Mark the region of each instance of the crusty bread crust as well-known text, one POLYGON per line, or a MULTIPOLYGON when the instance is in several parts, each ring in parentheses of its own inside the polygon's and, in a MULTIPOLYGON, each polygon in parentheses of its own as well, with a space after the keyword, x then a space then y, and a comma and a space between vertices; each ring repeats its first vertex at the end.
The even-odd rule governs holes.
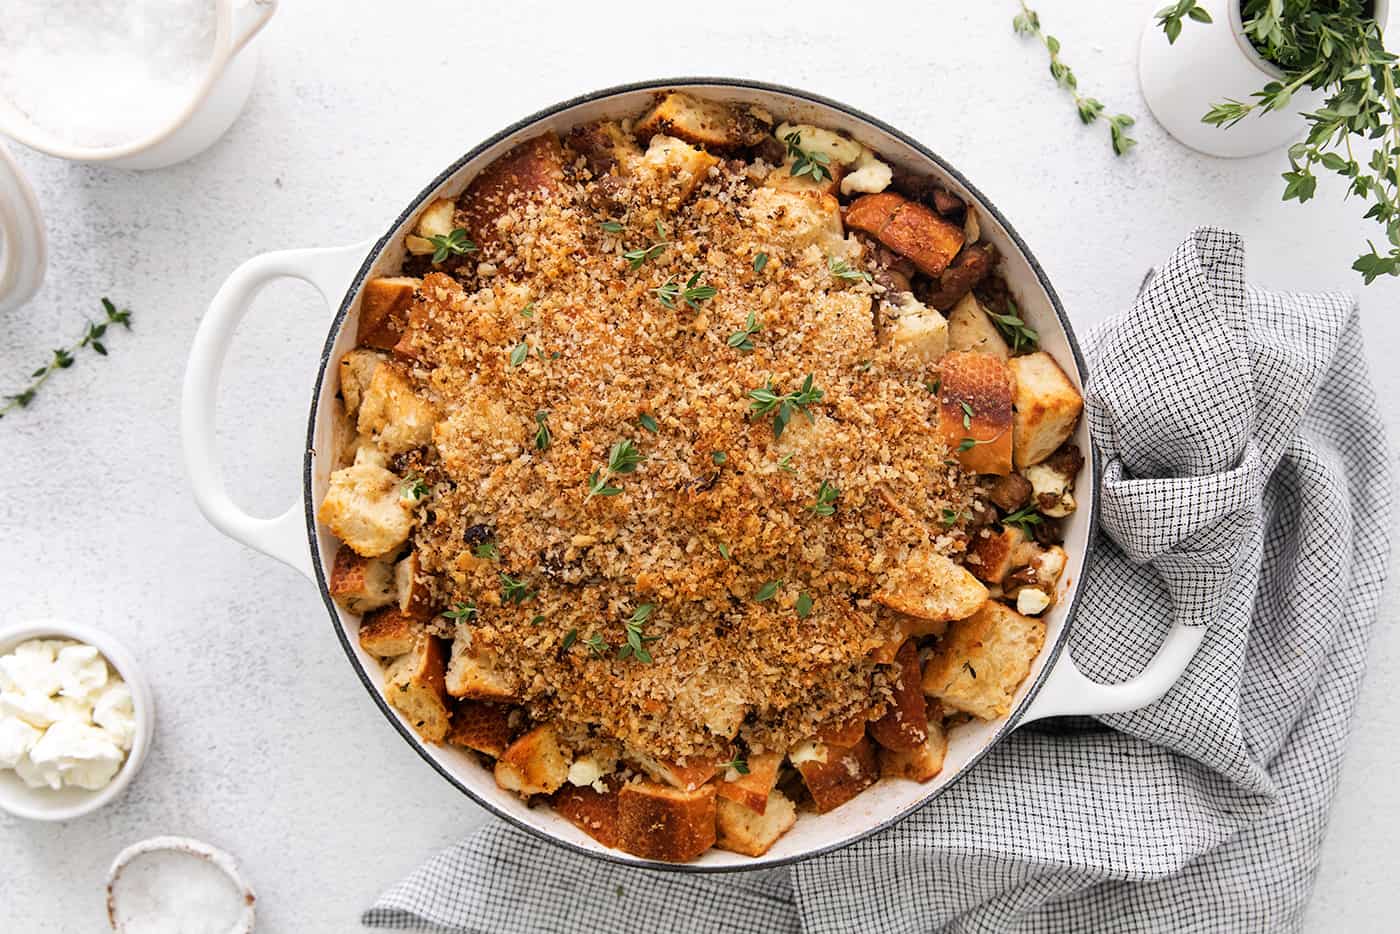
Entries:
POLYGON ((1083 407, 1081 395, 1052 356, 1041 351, 1012 358, 1009 364, 1014 386, 1014 453, 1016 468, 1023 468, 1039 463, 1047 458, 1072 435, 1083 407))
POLYGON ((551 803, 554 810, 597 841, 610 848, 620 847, 622 843, 619 814, 619 792, 611 786, 600 792, 589 786, 566 785, 552 796, 551 803))
POLYGON ((733 782, 723 775, 715 785, 717 794, 722 798, 731 800, 759 813, 763 812, 770 794, 776 786, 780 768, 785 756, 780 753, 751 754, 746 761, 749 773, 737 776, 733 782))
POLYGON ((716 838, 716 793, 713 785, 706 785, 693 791, 686 791, 646 781, 627 784, 620 790, 618 806, 621 849, 645 858, 676 862, 692 860, 714 845, 716 838))
POLYGON ((523 795, 548 794, 560 788, 566 782, 571 759, 569 752, 562 744, 555 728, 548 723, 534 728, 510 744, 497 761, 494 772, 497 784, 504 789, 523 795))
POLYGON ((927 723, 925 741, 912 749, 902 750, 880 749, 878 753, 881 778, 900 778, 921 782, 930 781, 941 772, 947 749, 947 736, 940 719, 936 716, 927 723))
POLYGON ((671 92, 663 97, 633 128, 638 139, 647 140, 658 134, 669 135, 713 151, 728 152, 755 145, 766 135, 766 128, 750 114, 727 103, 694 97, 680 92, 671 92))
POLYGON ((897 683, 892 686, 893 698, 890 706, 880 718, 871 722, 869 728, 870 736, 885 749, 904 750, 916 748, 927 739, 927 706, 922 690, 920 665, 917 646, 912 639, 904 643, 896 657, 897 683))
POLYGON ((498 758, 504 755, 512 740, 511 709, 508 705, 463 699, 456 701, 452 706, 450 727, 446 738, 448 743, 471 749, 498 758))
POLYGON ((902 614, 929 621, 941 622, 964 618, 976 612, 989 598, 988 590, 968 570, 930 548, 917 548, 910 553, 904 564, 895 569, 887 576, 884 588, 873 596, 876 601, 902 614))
POLYGON ((953 623, 926 666, 922 682, 925 693, 940 700, 945 707, 966 712, 984 719, 995 719, 1009 713, 1014 692, 1025 679, 1032 661, 1043 647, 1046 629, 1044 621, 1022 615, 997 601, 988 601, 978 613, 967 619, 953 623))
POLYGON ((772 789, 762 809, 752 809, 738 802, 721 798, 717 803, 717 847, 745 855, 757 857, 767 852, 779 838, 797 822, 795 805, 779 791, 772 789))
POLYGON ((551 132, 525 141, 488 165, 473 179, 461 196, 456 221, 479 247, 494 243, 501 238, 496 224, 509 210, 512 200, 544 200, 554 195, 563 183, 563 155, 558 136, 551 132))
POLYGON ((854 798, 877 780, 879 775, 874 746, 868 738, 863 737, 854 746, 846 747, 825 745, 825 762, 813 758, 796 765, 819 813, 826 813, 854 798))
POLYGON ((1012 468, 1012 388, 1010 374, 1006 364, 991 354, 953 351, 941 360, 940 409, 939 429, 944 442, 966 470, 977 473, 1002 475, 1010 473, 1012 468))
POLYGON ((357 342, 361 346, 372 347, 384 350, 392 350, 401 337, 407 318, 407 312, 420 281, 413 277, 377 277, 366 282, 361 294, 357 342))
POLYGON ((941 275, 963 247, 965 237, 963 228, 946 220, 924 205, 892 192, 861 196, 852 203, 846 214, 846 226, 871 234, 887 247, 911 260, 920 271, 932 276, 941 275))
POLYGON ((389 606, 371 612, 361 618, 358 636, 361 647, 370 654, 384 658, 396 657, 413 651, 419 637, 424 632, 421 620, 400 611, 396 606, 389 606))
POLYGON ((444 655, 441 641, 425 634, 420 636, 413 650, 395 661, 386 672, 386 694, 391 704, 401 712, 426 741, 441 743, 447 735, 450 715, 447 705, 447 695, 443 685, 444 655))

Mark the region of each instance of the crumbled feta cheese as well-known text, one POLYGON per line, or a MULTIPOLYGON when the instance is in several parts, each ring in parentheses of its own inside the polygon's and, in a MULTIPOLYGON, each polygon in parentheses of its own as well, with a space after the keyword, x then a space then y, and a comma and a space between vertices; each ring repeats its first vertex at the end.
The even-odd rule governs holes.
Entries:
POLYGON ((28 752, 42 735, 40 730, 19 719, 9 718, 0 718, 0 769, 14 769, 19 761, 27 756, 28 752))
POLYGON ((28 758, 46 784, 53 788, 71 785, 96 791, 109 783, 126 756, 106 732, 90 724, 73 719, 59 721, 50 726, 29 751, 28 758))
POLYGON ((1046 593, 1040 590, 1031 588, 1022 588, 1017 595, 1017 611, 1023 615, 1030 616, 1038 615, 1050 606, 1050 598, 1046 593))
POLYGON ((118 681, 109 684, 97 698, 92 715, 93 722, 107 732, 120 748, 130 750, 134 738, 136 726, 133 700, 129 687, 123 682, 118 681))
POLYGON ((872 151, 862 146, 860 155, 852 165, 849 173, 842 178, 840 187, 843 194, 848 195, 856 193, 877 193, 885 190, 892 182, 892 170, 890 166, 877 159, 872 151))
POLYGON ((1048 507, 1042 504, 1039 511, 1050 517, 1063 517, 1069 515, 1076 507, 1075 499, 1068 488, 1073 480, 1043 464, 1038 464, 1025 468, 1021 474, 1032 484, 1034 502, 1042 503, 1040 497, 1046 496, 1058 501, 1048 507))
POLYGON ((60 695, 74 700, 83 701, 93 699, 106 686, 108 679, 108 667, 105 660, 94 646, 76 644, 63 647, 58 653, 55 662, 61 681, 60 695))
POLYGON ((827 759, 827 748, 823 745, 809 739, 799 744, 790 751, 789 756, 790 763, 795 767, 806 762, 816 762, 825 763, 827 759))

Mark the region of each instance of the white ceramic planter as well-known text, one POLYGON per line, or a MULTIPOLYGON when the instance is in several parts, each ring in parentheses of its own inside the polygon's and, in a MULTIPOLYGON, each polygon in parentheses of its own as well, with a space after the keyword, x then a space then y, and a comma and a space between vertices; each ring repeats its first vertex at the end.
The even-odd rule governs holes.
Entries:
MULTIPOLYGON (((243 108, 251 88, 257 65, 256 48, 248 45, 276 11, 278 0, 214 0, 217 6, 217 25, 213 51, 204 79, 183 110, 171 115, 170 121, 154 134, 115 147, 76 146, 41 129, 10 101, 0 96, 0 134, 48 155, 67 160, 130 169, 157 169, 189 159, 214 143, 226 131, 243 108)), ((39 208, 25 179, 0 145, 0 314, 29 300, 42 282, 46 263, 45 236, 39 208)))
MULTIPOLYGON (((1250 102, 1252 94, 1270 81, 1283 80, 1283 72, 1260 56, 1244 33, 1239 0, 1199 0, 1198 5, 1210 14, 1214 22, 1207 25, 1188 20, 1175 44, 1170 44, 1153 15, 1146 24, 1140 44, 1139 73, 1141 91, 1154 117, 1178 141, 1204 154, 1228 157, 1252 156, 1280 148, 1302 138, 1306 129, 1301 113, 1318 108, 1326 94, 1301 88, 1285 110, 1250 116, 1227 130, 1203 123, 1200 118, 1216 103, 1230 99, 1250 102)), ((1384 25, 1390 9, 1389 0, 1375 0, 1376 19, 1384 25)))

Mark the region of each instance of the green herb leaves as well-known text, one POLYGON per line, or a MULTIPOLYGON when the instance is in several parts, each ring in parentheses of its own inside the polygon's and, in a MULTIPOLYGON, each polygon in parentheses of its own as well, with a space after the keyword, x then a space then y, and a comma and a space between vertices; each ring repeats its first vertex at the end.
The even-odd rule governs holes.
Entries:
POLYGON ((988 309, 984 309, 1001 334, 1010 343, 1014 353, 1032 352, 1038 349, 1038 332, 1028 326, 1020 315, 1015 303, 1008 299, 1008 311, 1000 314, 988 309))
POLYGON ((588 492, 584 502, 586 503, 595 496, 611 497, 621 493, 621 489, 608 483, 611 478, 633 473, 637 467, 645 458, 631 440, 624 439, 615 443, 610 450, 606 469, 594 469, 588 481, 588 492))
POLYGON ((828 269, 833 276, 839 279, 850 281, 872 281, 871 274, 863 270, 851 267, 847 261, 828 256, 828 269))
POLYGON ((1252 94, 1252 102, 1229 100, 1213 105, 1201 120, 1227 129, 1251 114, 1286 109, 1295 93, 1303 88, 1327 90, 1324 106, 1303 115, 1309 127, 1306 137, 1289 148, 1290 169, 1283 175, 1283 200, 1307 201, 1315 194, 1317 166, 1348 179, 1346 197, 1355 196, 1370 203, 1363 217, 1377 221, 1389 243, 1379 251, 1373 241, 1352 266, 1368 285, 1381 275, 1400 275, 1400 146, 1400 63, 1383 45, 1380 26, 1357 0, 1323 4, 1312 0, 1244 0, 1242 14, 1245 33, 1262 56, 1285 70, 1284 81, 1271 81, 1252 94), (1368 159, 1353 150, 1353 141, 1373 141, 1368 159))
POLYGON ((543 451, 548 449, 552 441, 552 435, 547 424, 548 411, 537 411, 534 417, 537 427, 534 437, 534 444, 537 450, 543 451))
POLYGON ((819 516, 826 517, 832 516, 836 511, 835 501, 839 498, 841 490, 824 480, 820 484, 816 501, 805 508, 819 516))
POLYGON ((749 312, 746 319, 743 329, 733 332, 727 339, 727 345, 746 353, 754 350, 752 336, 762 330, 762 326, 757 320, 754 312, 749 312))
POLYGON ((754 256, 752 264, 753 270, 757 273, 762 272, 768 263, 769 257, 766 252, 760 252, 754 256))
MULTIPOLYGON (((1071 94, 1079 118, 1083 124, 1091 124, 1105 112, 1105 106, 1098 100, 1080 94, 1074 72, 1059 59, 1060 43, 1056 38, 1043 33, 1038 15, 1021 0, 1021 11, 1013 18, 1013 27, 1018 34, 1038 39, 1048 52, 1050 61, 1049 71, 1058 86, 1071 94)), ((1136 122, 1128 114, 1117 114, 1107 118, 1113 152, 1120 157, 1136 145, 1136 141, 1126 131, 1136 122)))
POLYGON ((477 245, 468 238, 467 230, 457 227, 448 234, 429 237, 429 241, 435 248, 432 258, 433 264, 441 264, 450 257, 470 254, 478 251, 477 245))
POLYGON ((750 771, 749 767, 745 759, 737 756, 727 762, 716 764, 716 771, 723 772, 732 769, 740 775, 748 775, 750 771))
POLYGON ((606 232, 614 234, 622 232, 624 226, 619 222, 611 219, 601 223, 601 228, 606 232))
POLYGON ((19 408, 28 407, 36 396, 45 382, 57 371, 67 369, 75 364, 77 352, 84 348, 89 348, 100 356, 108 356, 105 339, 111 325, 120 325, 129 332, 132 313, 126 309, 119 310, 108 298, 102 297, 101 302, 105 318, 97 322, 89 322, 81 338, 74 344, 66 348, 56 349, 48 363, 32 372, 29 384, 23 389, 13 394, 3 396, 4 404, 0 406, 0 418, 19 408))
POLYGON ((644 663, 651 664, 653 660, 645 645, 658 640, 659 636, 649 636, 644 634, 644 627, 654 610, 654 604, 641 604, 634 611, 631 617, 625 622, 626 642, 619 650, 617 656, 621 661, 631 656, 644 663))
POLYGON ((429 495, 430 487, 421 475, 413 474, 406 478, 401 485, 400 498, 406 503, 417 504, 429 495))
POLYGON ((511 369, 519 366, 527 359, 529 352, 529 348, 527 344, 522 341, 511 350, 509 357, 509 362, 511 369))
POLYGON ((750 419, 774 413, 773 424, 774 439, 780 438, 790 419, 794 410, 798 410, 811 417, 808 407, 821 401, 825 393, 814 385, 814 377, 809 373, 805 378, 799 391, 787 393, 779 393, 770 381, 763 388, 750 391, 748 395, 752 401, 750 407, 750 419))
POLYGON ((692 274, 683 287, 673 276, 660 286, 649 290, 656 295, 663 306, 672 309, 677 308, 677 299, 683 300, 685 304, 698 311, 701 303, 718 295, 718 290, 712 286, 699 284, 702 274, 700 270, 692 274))
POLYGON ((628 251, 623 254, 623 258, 628 261, 630 270, 635 271, 640 268, 643 264, 660 256, 670 244, 669 235, 664 225, 659 219, 656 223, 657 237, 649 246, 628 251))
POLYGON ((810 616, 813 609, 813 598, 805 591, 800 593, 797 599, 795 608, 797 616, 802 619, 806 619, 810 616))
POLYGON ((439 615, 445 618, 450 619, 456 622, 463 622, 470 621, 476 618, 478 614, 477 608, 473 602, 457 602, 449 609, 439 615))
POLYGON ((783 578, 782 579, 770 580, 763 584, 755 594, 753 598, 755 602, 766 602, 774 598, 780 590, 784 582, 783 578))
POLYGON ((785 135, 782 139, 786 147, 787 156, 793 160, 789 174, 794 177, 809 176, 815 184, 833 177, 830 167, 830 157, 827 153, 806 151, 801 148, 801 135, 797 130, 785 135))
POLYGON ((1001 518, 1002 526, 1018 527, 1027 534, 1031 534, 1033 526, 1038 525, 1044 521, 1044 517, 1032 506, 1026 506, 1001 518))
POLYGON ((512 577, 502 571, 499 575, 502 587, 501 598, 504 603, 521 604, 529 600, 534 594, 523 580, 512 577))
POLYGON ((1211 15, 1204 9, 1198 5, 1197 0, 1178 0, 1175 4, 1159 9, 1155 15, 1157 23, 1163 30, 1170 44, 1174 44, 1182 30, 1184 18, 1189 18, 1197 22, 1209 24, 1213 22, 1211 15))
POLYGON ((659 426, 655 418, 650 413, 642 413, 638 418, 638 422, 643 429, 654 434, 659 431, 659 426))

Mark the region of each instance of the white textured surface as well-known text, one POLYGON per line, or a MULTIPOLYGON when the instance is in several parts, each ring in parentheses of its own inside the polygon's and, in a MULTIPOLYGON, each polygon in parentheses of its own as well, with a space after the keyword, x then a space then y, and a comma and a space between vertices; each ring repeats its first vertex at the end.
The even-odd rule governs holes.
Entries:
MULTIPOLYGON (((1349 266, 1369 228, 1329 184, 1305 206, 1278 202, 1282 154, 1230 162, 1202 157, 1175 144, 1152 122, 1136 90, 1135 57, 1141 25, 1158 2, 1097 5, 1092 17, 1069 0, 1035 4, 1087 92, 1139 117, 1137 152, 1114 160, 1103 127, 1082 128, 1046 74, 1043 54, 1011 34, 1013 4, 902 4, 892 28, 845 5, 808 2, 779 19, 750 4, 711 3, 702 16, 652 2, 598 13, 583 5, 321 2, 287 3, 260 40, 265 66, 246 113, 226 139, 190 163, 145 175, 68 165, 19 151, 47 213, 53 268, 36 301, 0 324, 0 392, 42 361, 57 340, 75 337, 103 294, 134 309, 136 333, 112 335, 109 360, 86 357, 51 381, 30 410, 0 422, 0 580, 8 618, 69 615, 116 632, 141 659, 159 695, 156 747, 129 795, 102 813, 61 827, 0 820, 0 930, 91 932, 103 927, 102 881, 109 861, 129 842, 160 833, 192 834, 238 854, 259 897, 260 931, 345 932, 377 892, 478 822, 480 814, 406 748, 349 672, 314 588, 288 570, 220 538, 194 510, 179 465, 177 402, 185 354, 204 304, 241 259, 278 247, 341 243, 378 233, 428 178, 477 140, 536 108, 608 84, 665 75, 728 74, 801 86, 852 104, 903 128, 961 167, 1016 225, 1051 276, 1073 320, 1083 329, 1129 302, 1143 273, 1197 224, 1220 223, 1247 237, 1252 279, 1274 287, 1361 289, 1349 266)), ((265 293, 231 352, 220 419, 228 472, 240 502, 270 515, 297 496, 307 397, 327 314, 307 287, 278 284, 265 293)), ((1400 683, 1400 644, 1393 605, 1381 619, 1310 917, 1310 930, 1379 930, 1400 864, 1400 811, 1373 803, 1400 767, 1392 693, 1400 683)), ((1400 435, 1400 282, 1366 288, 1362 300, 1370 353, 1393 436, 1400 435)))

